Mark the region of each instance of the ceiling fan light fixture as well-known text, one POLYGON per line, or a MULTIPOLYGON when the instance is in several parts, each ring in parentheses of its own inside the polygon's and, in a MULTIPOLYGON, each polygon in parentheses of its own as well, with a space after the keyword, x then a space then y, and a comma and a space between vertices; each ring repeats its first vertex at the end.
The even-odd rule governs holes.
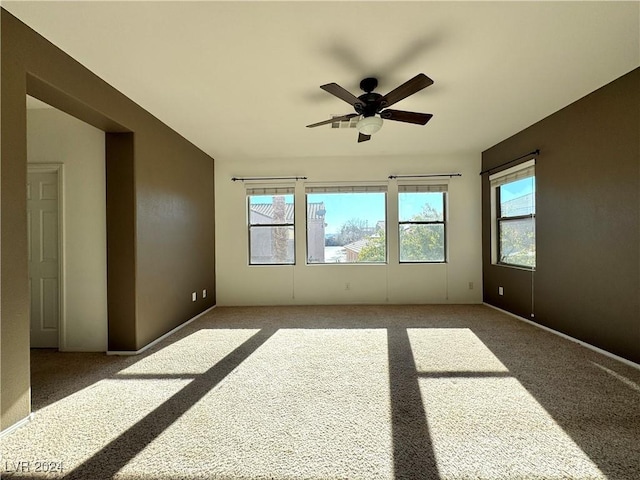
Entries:
POLYGON ((383 119, 378 116, 367 116, 369 117, 364 117, 357 123, 356 127, 359 132, 365 135, 371 135, 379 131, 383 124, 383 119))

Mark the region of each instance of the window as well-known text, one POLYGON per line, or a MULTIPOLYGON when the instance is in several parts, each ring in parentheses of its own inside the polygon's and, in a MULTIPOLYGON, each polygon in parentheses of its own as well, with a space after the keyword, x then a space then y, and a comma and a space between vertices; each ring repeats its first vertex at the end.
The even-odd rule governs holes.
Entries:
POLYGON ((247 188, 248 206, 249 253, 249 265, 272 265, 295 264, 294 199, 294 187, 279 187, 275 188, 247 188))
POLYGON ((386 186, 363 185, 361 186, 332 186, 328 187, 310 186, 306 188, 307 218, 307 263, 312 264, 349 263, 385 263, 387 259, 386 234, 386 186))
POLYGON ((535 229, 535 195, 536 191, 535 182, 535 168, 534 159, 521 165, 490 176, 493 198, 493 213, 495 220, 493 240, 494 244, 494 263, 534 269, 536 264, 535 229))
POLYGON ((446 185, 398 185, 399 225, 399 258, 401 263, 434 263, 446 261, 446 185))

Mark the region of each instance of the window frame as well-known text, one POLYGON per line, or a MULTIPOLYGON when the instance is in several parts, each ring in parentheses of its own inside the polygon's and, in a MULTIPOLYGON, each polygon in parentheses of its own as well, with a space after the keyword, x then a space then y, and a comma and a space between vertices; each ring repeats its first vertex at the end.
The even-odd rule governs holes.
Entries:
POLYGON ((329 184, 307 184, 305 187, 305 230, 306 238, 305 245, 306 249, 305 254, 305 264, 309 266, 344 265, 389 265, 389 246, 388 223, 388 185, 379 183, 365 184, 352 182, 341 184, 337 181, 329 184), (310 262, 309 259, 309 195, 321 194, 322 192, 329 195, 342 194, 363 194, 378 193, 383 194, 384 222, 384 239, 385 257, 383 261, 351 262, 329 262, 325 261, 321 262, 310 262))
POLYGON ((295 187, 289 186, 276 187, 263 186, 259 187, 247 187, 246 194, 247 231, 248 265, 252 267, 277 266, 296 266, 296 234, 295 215, 296 211, 295 206, 295 187), (290 228, 293 233, 293 249, 292 262, 278 263, 253 263, 252 258, 252 229, 269 228, 275 227, 285 227, 290 228), (293 213, 291 217, 291 222, 277 223, 266 223, 260 224, 251 222, 251 197, 260 196, 270 196, 291 196, 293 200, 291 204, 293 209, 293 213))
POLYGON ((443 264, 448 263, 448 235, 447 231, 448 207, 448 191, 446 187, 441 191, 428 191, 404 192, 398 191, 398 260, 399 264, 443 264), (403 225, 443 225, 444 242, 443 249, 443 260, 439 261, 419 260, 414 261, 402 260, 402 242, 400 236, 400 230, 403 225), (443 209, 442 221, 400 221, 400 193, 439 193, 442 195, 443 209))
POLYGON ((492 264, 512 268, 535 271, 537 264, 537 256, 536 215, 537 203, 535 199, 537 195, 535 163, 535 158, 492 175, 489 177, 491 190, 492 222, 492 264), (533 220, 534 242, 534 265, 532 266, 503 261, 501 249, 502 245, 501 236, 503 225, 513 222, 530 219, 533 220), (519 215, 503 216, 501 202, 501 187, 526 178, 533 178, 534 186, 532 194, 534 195, 533 212, 529 214, 519 215))

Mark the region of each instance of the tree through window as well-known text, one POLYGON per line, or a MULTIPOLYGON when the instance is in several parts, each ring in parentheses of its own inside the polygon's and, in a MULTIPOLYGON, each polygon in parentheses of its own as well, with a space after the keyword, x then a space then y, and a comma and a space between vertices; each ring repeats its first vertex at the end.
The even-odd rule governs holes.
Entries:
POLYGON ((446 261, 446 185, 399 185, 398 203, 399 209, 399 257, 401 263, 441 263, 446 261))

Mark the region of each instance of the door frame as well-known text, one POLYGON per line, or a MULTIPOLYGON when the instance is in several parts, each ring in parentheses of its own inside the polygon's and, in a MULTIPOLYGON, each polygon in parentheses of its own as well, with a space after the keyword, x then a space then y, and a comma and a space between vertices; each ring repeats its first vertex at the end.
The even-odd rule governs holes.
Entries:
MULTIPOLYGON (((63 178, 64 166, 62 163, 27 163, 27 174, 34 173, 54 173, 57 175, 58 197, 58 213, 57 217, 58 225, 58 317, 58 351, 66 351, 66 316, 64 267, 65 264, 64 253, 64 183, 63 178)), ((31 322, 30 312, 29 312, 29 318, 31 322)))

